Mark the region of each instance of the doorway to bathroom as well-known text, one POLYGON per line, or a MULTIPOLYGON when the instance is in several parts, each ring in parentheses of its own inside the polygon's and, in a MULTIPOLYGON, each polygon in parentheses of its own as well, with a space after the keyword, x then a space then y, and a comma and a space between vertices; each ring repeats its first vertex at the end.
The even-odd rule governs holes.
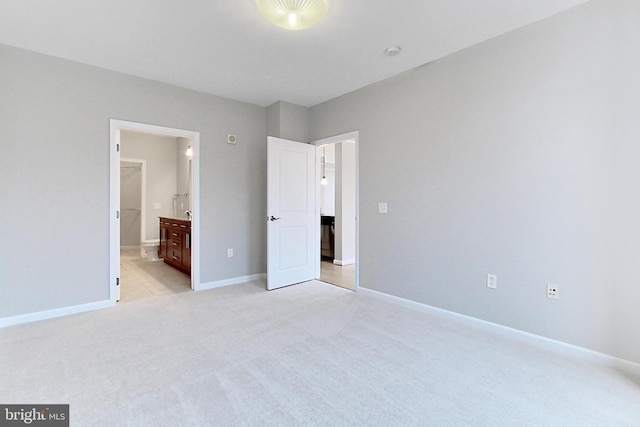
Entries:
POLYGON ((154 296, 184 292, 191 289, 190 276, 165 264, 159 256, 158 221, 158 214, 177 218, 185 216, 185 209, 190 211, 191 207, 189 203, 191 187, 187 181, 191 178, 190 174, 191 158, 184 153, 191 141, 182 139, 127 131, 121 131, 120 190, 120 302, 130 302, 154 296), (172 179, 174 175, 179 176, 174 187, 172 179), (153 203, 148 203, 147 194, 151 196, 153 203), (126 157, 133 154, 143 159, 126 157), (146 167, 148 159, 150 167, 146 167))
POLYGON ((116 120, 111 120, 111 181, 110 274, 111 278, 110 295, 112 302, 129 301, 155 295, 198 289, 199 283, 199 176, 198 171, 199 133, 190 131, 116 120), (169 218, 181 221, 189 227, 183 251, 187 251, 190 264, 186 269, 181 265, 182 272, 157 257, 160 244, 160 218, 169 218))

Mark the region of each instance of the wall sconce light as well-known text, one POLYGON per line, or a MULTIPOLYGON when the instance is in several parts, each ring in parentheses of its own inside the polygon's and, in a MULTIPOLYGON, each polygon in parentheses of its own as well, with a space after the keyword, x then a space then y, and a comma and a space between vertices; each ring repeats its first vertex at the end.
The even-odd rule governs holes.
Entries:
POLYGON ((193 155, 193 151, 192 146, 188 146, 188 147, 186 151, 186 156, 192 157, 191 156, 193 155))

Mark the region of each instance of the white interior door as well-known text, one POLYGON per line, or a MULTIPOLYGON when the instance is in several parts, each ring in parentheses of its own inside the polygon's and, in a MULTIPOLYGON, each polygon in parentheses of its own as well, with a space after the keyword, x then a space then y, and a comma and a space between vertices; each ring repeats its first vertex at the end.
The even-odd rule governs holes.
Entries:
POLYGON ((272 137, 268 137, 267 146, 268 155, 267 180, 268 263, 267 268, 267 289, 270 290, 293 284, 315 279, 320 257, 318 219, 316 213, 316 146, 272 137))

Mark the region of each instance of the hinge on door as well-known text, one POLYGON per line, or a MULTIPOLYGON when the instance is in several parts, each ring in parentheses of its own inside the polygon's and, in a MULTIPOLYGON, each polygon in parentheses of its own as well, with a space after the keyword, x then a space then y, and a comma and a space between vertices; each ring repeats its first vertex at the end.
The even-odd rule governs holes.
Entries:
POLYGON ((119 286, 120 282, 120 278, 118 276, 116 279, 116 286, 119 286))
POLYGON ((116 212, 116 219, 119 219, 119 215, 120 213, 118 209, 116 212))
POLYGON ((120 144, 116 144, 116 151, 119 152, 120 150, 120 144))

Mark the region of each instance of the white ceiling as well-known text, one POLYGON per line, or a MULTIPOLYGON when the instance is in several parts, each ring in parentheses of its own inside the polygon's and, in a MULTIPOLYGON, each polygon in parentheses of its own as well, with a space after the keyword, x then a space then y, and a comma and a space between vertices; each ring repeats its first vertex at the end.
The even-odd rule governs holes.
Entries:
POLYGON ((257 11, 253 0, 0 0, 0 43, 200 91, 265 106, 281 100, 305 106, 311 106, 437 59, 464 48, 557 13, 588 0, 329 0, 329 11, 325 20, 311 29, 295 32, 280 29, 266 22, 257 11), (402 53, 395 57, 386 57, 383 49, 393 45, 402 46, 402 53))

